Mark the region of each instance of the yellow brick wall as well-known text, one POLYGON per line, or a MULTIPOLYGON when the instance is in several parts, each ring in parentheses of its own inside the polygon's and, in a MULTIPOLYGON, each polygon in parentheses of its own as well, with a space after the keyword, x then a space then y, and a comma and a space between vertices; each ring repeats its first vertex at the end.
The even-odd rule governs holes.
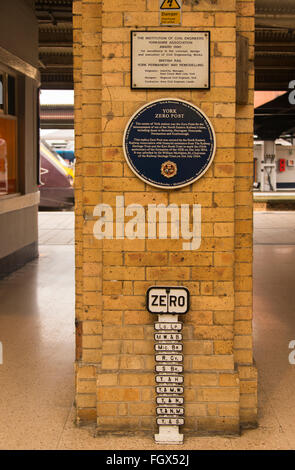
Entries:
POLYGON ((130 90, 130 31, 136 29, 158 30, 158 0, 75 0, 74 5, 75 116, 77 161, 76 192, 76 318, 77 324, 76 401, 78 423, 97 420, 98 431, 134 430, 155 431, 155 389, 153 323, 155 319, 146 311, 145 296, 148 287, 157 284, 185 285, 191 292, 191 308, 184 320, 185 420, 184 432, 238 432, 240 424, 253 424, 256 419, 256 373, 252 357, 252 207, 251 186, 252 164, 254 1, 184 1, 182 27, 172 29, 193 31, 211 30, 211 89, 206 91, 192 90, 130 90), (141 106, 155 99, 173 97, 189 101, 203 110, 210 119, 216 132, 217 150, 213 164, 200 180, 180 190, 164 191, 145 184, 130 171, 123 154, 122 141, 124 129, 132 114, 141 106), (93 235, 93 208, 102 201, 114 207, 116 195, 125 195, 125 205, 139 203, 146 207, 151 203, 202 204, 202 241, 199 251, 187 252, 182 251, 182 240, 96 240, 93 235), (236 31, 249 37, 251 62, 249 104, 236 107, 236 31))
POLYGON ((73 4, 74 75, 75 91, 75 152, 76 156, 75 195, 76 205, 75 209, 76 279, 76 398, 77 418, 78 422, 85 422, 96 421, 97 412, 96 407, 96 382, 98 369, 101 359, 102 337, 102 293, 101 264, 102 258, 101 243, 93 237, 92 232, 93 223, 91 220, 94 206, 100 202, 101 198, 100 176, 101 172, 101 2, 75 0, 73 4))
POLYGON ((252 314, 252 271, 253 243, 252 239, 253 229, 253 200, 251 191, 253 182, 253 133, 254 105, 254 17, 255 5, 253 1, 237 0, 237 31, 249 40, 249 82, 248 105, 237 106, 236 117, 237 121, 236 132, 236 154, 235 217, 236 224, 235 257, 235 325, 234 349, 235 361, 238 368, 240 380, 240 421, 242 426, 255 425, 257 418, 257 371, 253 359, 252 314))

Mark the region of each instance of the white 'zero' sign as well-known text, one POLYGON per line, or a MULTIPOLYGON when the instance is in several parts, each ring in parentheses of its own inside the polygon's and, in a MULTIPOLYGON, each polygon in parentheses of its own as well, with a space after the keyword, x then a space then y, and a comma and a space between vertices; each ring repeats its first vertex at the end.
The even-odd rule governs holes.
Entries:
POLYGON ((187 313, 189 306, 189 292, 187 288, 183 287, 150 287, 147 292, 147 308, 150 313, 154 313, 159 314, 164 313, 179 314, 183 314, 187 313))

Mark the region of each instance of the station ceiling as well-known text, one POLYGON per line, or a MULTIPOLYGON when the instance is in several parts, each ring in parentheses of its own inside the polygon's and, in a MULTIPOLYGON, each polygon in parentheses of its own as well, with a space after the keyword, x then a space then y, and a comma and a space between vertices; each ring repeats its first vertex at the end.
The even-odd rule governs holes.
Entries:
POLYGON ((295 0, 256 0, 255 27, 255 90, 288 90, 288 82, 295 79, 295 0))
POLYGON ((41 85, 42 89, 73 89, 73 50, 72 27, 72 0, 35 0, 35 11, 39 27, 39 70, 41 74, 41 85))
MULTIPOLYGON (((295 0, 256 0, 255 29, 255 90, 288 90, 288 82, 295 79, 295 0)), ((73 89, 73 54, 72 31, 72 0, 35 0, 35 10, 39 25, 39 66, 41 74, 42 88, 47 89, 73 89)))
POLYGON ((274 140, 280 137, 286 138, 288 141, 291 137, 294 138, 295 134, 295 111, 294 106, 289 101, 289 93, 285 93, 276 98, 263 104, 255 109, 254 132, 258 139, 265 140, 274 140))

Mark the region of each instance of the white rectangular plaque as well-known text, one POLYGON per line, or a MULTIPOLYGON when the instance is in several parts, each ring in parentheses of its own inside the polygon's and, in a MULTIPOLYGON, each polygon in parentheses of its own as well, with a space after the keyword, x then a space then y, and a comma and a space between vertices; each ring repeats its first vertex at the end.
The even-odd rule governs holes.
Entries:
POLYGON ((175 376, 163 375, 157 375, 156 378, 156 382, 159 383, 167 383, 167 384, 171 383, 182 384, 184 380, 183 376, 178 376, 180 375, 175 376))
POLYGON ((167 365, 157 364, 156 367, 156 372, 177 373, 182 373, 183 371, 183 366, 181 365, 167 365))
POLYGON ((156 392, 160 394, 182 394, 184 391, 184 387, 180 386, 160 386, 156 387, 156 392))
POLYGON ((160 343, 162 344, 156 344, 155 346, 155 350, 158 351, 170 351, 181 352, 183 348, 182 345, 183 344, 164 344, 160 343))
POLYGON ((176 331, 180 331, 182 328, 182 323, 178 322, 159 322, 154 324, 155 330, 176 331))
POLYGON ((156 409, 158 415, 184 415, 184 408, 182 407, 157 407, 157 411, 156 409))
POLYGON ((159 396, 161 397, 157 397, 156 402, 157 400, 157 404, 164 405, 182 405, 184 402, 184 398, 182 397, 173 397, 165 396, 163 397, 159 396))
POLYGON ((132 49, 131 88, 135 89, 144 88, 183 88, 210 89, 210 31, 131 31, 132 49))
POLYGON ((162 418, 157 418, 157 424, 160 425, 173 425, 179 426, 184 424, 184 418, 166 418, 160 417, 162 418))
POLYGON ((156 362, 182 362, 183 358, 183 355, 178 354, 170 355, 166 354, 162 354, 162 355, 159 354, 155 356, 156 362))
POLYGON ((154 337, 156 341, 181 341, 182 339, 182 334, 180 333, 155 333, 154 337))

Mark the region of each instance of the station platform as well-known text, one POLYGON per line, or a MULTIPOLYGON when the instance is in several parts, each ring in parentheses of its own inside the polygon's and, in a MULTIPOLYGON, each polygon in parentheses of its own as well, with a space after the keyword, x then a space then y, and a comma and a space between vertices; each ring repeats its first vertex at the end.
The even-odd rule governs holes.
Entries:
MULTIPOLYGON (((74 423, 74 254, 73 237, 74 214, 70 212, 51 213, 41 212, 39 216, 40 257, 4 279, 0 283, 0 340, 3 345, 3 363, 0 368, 0 449, 67 449, 144 450, 175 449, 175 447, 154 444, 152 436, 95 436, 95 426, 76 427, 74 423)), ((295 449, 295 409, 294 405, 295 367, 288 362, 290 340, 295 340, 295 319, 294 310, 295 300, 294 277, 295 253, 295 212, 256 212, 254 216, 255 227, 254 268, 254 328, 255 356, 259 373, 259 428, 243 431, 241 436, 215 437, 190 437, 176 450, 193 449, 221 450, 254 449, 295 449)))
POLYGON ((281 191, 277 191, 273 192, 271 191, 267 192, 263 192, 257 191, 253 192, 253 196, 254 210, 256 211, 277 210, 281 211, 288 210, 295 210, 295 191, 289 191, 283 190, 281 191))

